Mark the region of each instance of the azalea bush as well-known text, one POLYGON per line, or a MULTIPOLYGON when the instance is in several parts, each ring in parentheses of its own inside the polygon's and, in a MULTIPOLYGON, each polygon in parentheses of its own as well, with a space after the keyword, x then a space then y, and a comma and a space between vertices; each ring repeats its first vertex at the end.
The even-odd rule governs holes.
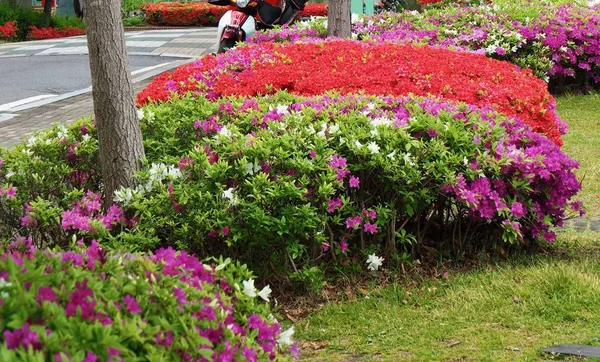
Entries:
POLYGON ((226 260, 215 260, 209 264, 203 264, 195 256, 168 248, 149 254, 140 254, 107 252, 94 241, 87 247, 81 243, 70 251, 37 250, 29 239, 20 237, 3 248, 0 264, 0 355, 2 360, 91 361, 155 360, 174 361, 291 360, 298 351, 292 340, 293 329, 284 330, 270 314, 268 305, 258 299, 269 300, 270 287, 266 287, 259 292, 255 287, 252 275, 245 266, 226 260))
POLYGON ((28 40, 38 40, 59 38, 75 36, 85 35, 86 33, 85 29, 78 28, 72 27, 64 27, 59 29, 52 27, 47 27, 39 28, 35 26, 30 26, 30 32, 27 36, 28 40))
POLYGON ((10 40, 15 37, 16 34, 18 29, 16 26, 16 22, 12 21, 8 21, 2 25, 0 25, 0 40, 10 40))
POLYGON ((147 21, 150 25, 167 26, 198 26, 213 25, 218 24, 219 19, 224 15, 226 11, 230 10, 230 7, 212 5, 204 2, 178 3, 147 3, 142 5, 141 9, 145 12, 147 21))
POLYGON ((301 10, 298 14, 299 17, 322 17, 327 16, 328 5, 326 4, 306 4, 303 10, 301 10))
POLYGON ((559 147, 517 118, 509 118, 489 108, 420 97, 383 97, 360 95, 330 95, 302 98, 285 92, 262 98, 234 98, 209 101, 203 94, 145 107, 140 113, 146 149, 145 168, 139 173, 135 187, 121 189, 112 197, 116 204, 105 210, 101 205, 95 126, 90 121, 47 132, 2 155, 0 213, 5 221, 5 232, 26 234, 45 244, 68 243, 73 235, 114 247, 126 245, 131 250, 153 249, 170 245, 203 255, 224 255, 247 263, 263 276, 318 284, 323 275, 341 262, 359 271, 369 253, 369 266, 377 270, 382 252, 389 261, 399 256, 420 255, 427 246, 449 256, 485 249, 501 241, 519 248, 538 240, 553 241, 551 226, 562 224, 567 206, 579 211, 582 205, 571 200, 580 187, 573 172, 578 164, 562 153, 559 147))
POLYGON ((509 63, 497 61, 478 55, 428 47, 418 47, 407 45, 363 43, 355 41, 340 40, 327 42, 283 44, 263 43, 259 45, 239 48, 219 57, 207 56, 192 64, 183 66, 170 73, 166 73, 154 79, 151 84, 138 95, 138 104, 145 104, 152 100, 163 101, 178 93, 194 92, 207 95, 211 99, 221 96, 234 95, 249 96, 274 93, 281 89, 300 95, 320 94, 328 90, 335 90, 344 93, 361 93, 387 95, 436 95, 448 100, 454 100, 485 107, 490 106, 507 115, 521 118, 537 132, 544 134, 559 146, 563 143, 560 137, 566 130, 566 126, 559 118, 555 110, 555 101, 547 90, 547 85, 527 69, 519 70, 509 63))
MULTIPOLYGON (((520 18, 504 11, 505 7, 486 5, 454 5, 430 8, 422 12, 386 12, 372 16, 361 16, 353 26, 353 37, 376 43, 390 43, 427 45, 479 53, 495 59, 509 61, 521 67, 530 68, 536 75, 550 84, 552 91, 562 91, 567 85, 586 90, 598 86, 600 77, 599 60, 600 47, 597 42, 600 25, 600 6, 557 5, 535 6, 539 15, 534 18, 520 18)), ((308 24, 296 25, 289 28, 268 30, 253 37, 252 42, 257 43, 273 41, 282 42, 314 42, 327 36, 323 26, 315 21, 308 24)))

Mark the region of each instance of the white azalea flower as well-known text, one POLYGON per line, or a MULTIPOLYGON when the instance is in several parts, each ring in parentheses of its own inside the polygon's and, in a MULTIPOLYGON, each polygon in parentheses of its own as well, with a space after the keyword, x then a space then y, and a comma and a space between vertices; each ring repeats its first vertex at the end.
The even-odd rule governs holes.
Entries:
POLYGON ((92 137, 88 134, 84 134, 86 135, 83 135, 82 139, 82 143, 88 142, 91 138, 92 137))
POLYGON ((15 175, 15 172, 11 171, 13 170, 8 169, 6 174, 5 177, 7 179, 8 179, 15 175))
POLYGON ((246 162, 245 166, 244 164, 245 170, 245 175, 253 175, 261 170, 261 167, 257 159, 255 157, 254 163, 250 162, 246 162))
POLYGON ((285 331, 281 332, 281 333, 277 341, 277 342, 280 347, 287 346, 291 346, 294 342, 292 339, 294 332, 294 328, 293 326, 291 327, 285 331))
POLYGON ((363 147, 363 146, 357 139, 354 144, 355 144, 355 146, 359 149, 363 147))
POLYGON ((337 124, 330 125, 328 128, 329 135, 330 134, 335 134, 339 132, 340 128, 340 126, 336 123, 337 124))
POLYGON ((395 155, 396 151, 395 150, 391 152, 392 153, 387 154, 387 157, 392 160, 395 160, 395 155))
POLYGON ((236 205, 237 203, 237 198, 234 194, 234 188, 230 188, 222 192, 222 198, 230 200, 229 201, 229 205, 232 206, 236 205))
POLYGON ((143 109, 137 109, 136 111, 136 115, 138 120, 142 120, 144 117, 144 113, 143 109))
POLYGON ((256 291, 257 291, 254 285, 254 280, 252 279, 250 279, 246 281, 243 281, 243 292, 250 297, 256 297, 257 295, 256 291))
POLYGON ((219 132, 219 135, 224 136, 222 137, 230 138, 232 134, 230 130, 226 127, 228 126, 223 126, 219 132))
POLYGON ((282 114, 284 115, 289 113, 288 108, 290 108, 286 105, 279 105, 276 107, 277 113, 282 114))
POLYGON ((35 136, 31 136, 27 141, 27 146, 31 147, 32 146, 39 140, 39 138, 35 136))
POLYGON ((257 293, 258 296, 267 302, 270 302, 269 297, 272 291, 269 285, 266 285, 261 291, 257 293))
POLYGON ((8 287, 12 286, 12 284, 8 282, 3 278, 0 278, 0 288, 8 287))
POLYGON ((379 118, 372 119, 370 122, 373 127, 384 126, 390 126, 393 124, 393 120, 390 119, 386 117, 377 117, 379 118))
POLYGON ((376 142, 370 142, 367 147, 371 153, 371 154, 375 154, 379 153, 380 147, 376 142))
POLYGON ((385 259, 383 257, 379 257, 374 254, 370 254, 372 255, 369 255, 367 260, 366 263, 368 264, 367 267, 369 270, 374 271, 378 270, 382 265, 382 263, 385 259))

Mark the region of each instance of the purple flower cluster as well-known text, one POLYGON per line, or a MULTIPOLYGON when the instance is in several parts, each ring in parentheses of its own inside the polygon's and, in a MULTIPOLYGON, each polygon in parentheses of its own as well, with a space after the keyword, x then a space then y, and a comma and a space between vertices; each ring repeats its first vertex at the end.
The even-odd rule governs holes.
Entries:
POLYGON ((532 42, 540 41, 550 49, 553 65, 548 74, 552 75, 574 77, 583 75, 585 80, 595 83, 600 83, 600 4, 589 7, 582 7, 570 4, 546 11, 540 18, 533 21, 530 26, 522 28, 521 32, 527 40, 532 42))
MULTIPOLYGON (((54 361, 68 360, 86 346, 86 334, 74 335, 78 342, 55 343, 56 338, 66 341, 71 330, 61 330, 62 326, 77 324, 76 330, 84 330, 95 325, 109 326, 118 321, 124 327, 109 330, 118 338, 120 331, 127 331, 128 337, 120 340, 121 348, 110 346, 102 348, 102 343, 90 343, 84 361, 110 360, 121 361, 127 356, 141 357, 140 353, 153 353, 147 349, 162 349, 169 360, 196 361, 208 361, 201 355, 207 355, 216 361, 231 361, 243 358, 248 361, 274 359, 282 353, 278 340, 281 333, 280 324, 267 319, 248 308, 246 301, 236 309, 244 294, 236 294, 230 280, 212 266, 205 265, 194 256, 168 248, 157 250, 154 254, 127 257, 106 252, 94 241, 90 247, 60 252, 38 251, 29 238, 20 238, 11 244, 0 258, 0 312, 4 315, 22 315, 21 305, 28 305, 26 322, 16 328, 14 318, 3 319, 0 323, 6 350, 29 350, 54 357, 54 361), (138 330, 140 340, 147 337, 145 348, 138 350, 138 343, 129 344, 131 330, 138 330), (201 345, 181 348, 202 336, 208 341, 201 345), (29 291, 26 295, 18 293, 19 287, 29 291), (42 270, 44 276, 31 277, 42 270), (14 268, 11 264, 20 265, 20 272, 14 268), (253 330, 258 331, 258 336, 254 337, 253 330), (18 288, 13 291, 12 286, 17 284, 18 288), (180 328, 190 328, 183 333, 180 328), (184 318, 184 324, 176 326, 184 318)), ((289 353, 297 353, 296 347, 289 353)))

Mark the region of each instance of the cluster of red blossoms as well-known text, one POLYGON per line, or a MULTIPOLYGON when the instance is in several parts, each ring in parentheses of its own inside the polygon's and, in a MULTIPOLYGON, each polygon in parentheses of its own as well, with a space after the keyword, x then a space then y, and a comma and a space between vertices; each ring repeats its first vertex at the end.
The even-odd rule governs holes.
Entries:
POLYGON ((13 38, 16 34, 17 30, 17 27, 15 21, 9 21, 4 24, 0 26, 0 39, 9 39, 13 38))
POLYGON ((86 33, 85 29, 83 29, 72 27, 64 27, 60 29, 55 28, 51 27, 45 27, 39 28, 35 26, 30 26, 30 32, 27 37, 30 40, 38 40, 59 38, 75 36, 85 35, 86 33))
POLYGON ((145 12, 148 23, 152 25, 163 26, 186 26, 209 25, 215 25, 222 16, 230 7, 212 5, 207 3, 202 2, 200 3, 148 3, 142 5, 142 10, 145 12))
POLYGON ((303 10, 299 12, 298 16, 301 17, 324 16, 328 16, 328 5, 326 4, 306 4, 304 9, 303 10))
POLYGON ((566 133, 566 126, 560 120, 555 110, 555 101, 548 91, 545 83, 533 75, 529 69, 519 69, 510 63, 490 59, 480 55, 427 47, 389 44, 368 44, 346 40, 321 43, 274 44, 266 43, 256 46, 241 47, 217 57, 208 56, 190 65, 179 68, 172 73, 166 73, 157 78, 138 95, 138 103, 142 105, 149 101, 164 101, 169 99, 172 93, 198 92, 213 97, 234 95, 249 96, 274 93, 281 89, 294 94, 309 96, 332 90, 345 94, 358 93, 401 96, 410 94, 463 102, 483 108, 490 107, 509 116, 518 117, 530 125, 535 132, 542 133, 558 145, 562 145, 561 134, 566 133))

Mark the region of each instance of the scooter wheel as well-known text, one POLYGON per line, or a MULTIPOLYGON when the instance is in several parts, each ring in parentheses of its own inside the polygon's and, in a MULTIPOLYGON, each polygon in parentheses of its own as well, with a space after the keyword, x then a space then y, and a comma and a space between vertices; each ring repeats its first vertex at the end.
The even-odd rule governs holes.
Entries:
POLYGON ((218 52, 216 53, 222 53, 229 49, 234 47, 236 42, 236 40, 234 39, 224 39, 219 43, 218 52))

